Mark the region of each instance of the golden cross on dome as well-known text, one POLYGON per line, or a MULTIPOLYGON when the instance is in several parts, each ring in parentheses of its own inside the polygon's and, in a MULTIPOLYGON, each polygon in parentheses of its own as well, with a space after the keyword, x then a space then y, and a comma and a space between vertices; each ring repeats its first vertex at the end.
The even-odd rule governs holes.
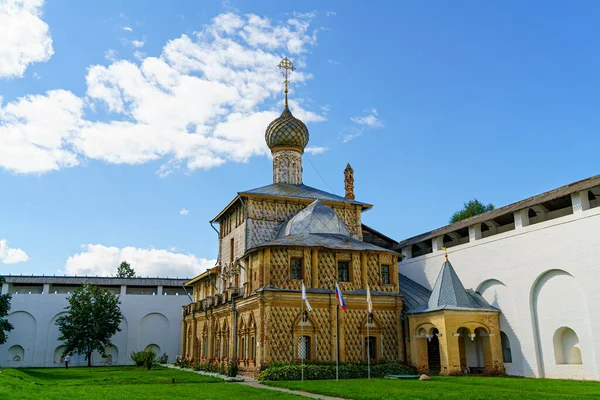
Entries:
POLYGON ((449 261, 448 258, 447 248, 446 247, 442 247, 441 250, 443 250, 445 253, 445 261, 447 262, 449 261))
POLYGON ((289 77, 291 73, 291 72, 295 70, 295 68, 292 62, 287 57, 283 58, 278 65, 278 66, 282 71, 284 75, 285 79, 284 81, 285 87, 285 107, 289 106, 288 105, 288 89, 289 77))

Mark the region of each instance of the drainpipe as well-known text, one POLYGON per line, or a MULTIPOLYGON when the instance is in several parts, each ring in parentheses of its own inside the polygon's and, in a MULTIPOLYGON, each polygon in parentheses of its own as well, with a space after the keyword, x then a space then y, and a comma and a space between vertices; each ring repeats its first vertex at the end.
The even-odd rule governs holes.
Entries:
POLYGON ((193 303, 194 302, 192 298, 188 292, 183 284, 182 283, 182 287, 185 293, 188 297, 190 301, 190 303, 193 303))
POLYGON ((218 235, 219 235, 219 231, 215 228, 212 221, 209 221, 210 226, 214 229, 217 234, 218 235))
POLYGON ((236 361, 237 359, 237 353, 238 355, 237 346, 237 310, 235 304, 235 296, 232 296, 231 301, 231 306, 233 317, 233 357, 236 361))
POLYGON ((403 347, 404 361, 407 365, 408 363, 407 348, 406 341, 408 337, 407 335, 406 328, 406 315, 403 311, 400 316, 401 327, 403 334, 403 347))

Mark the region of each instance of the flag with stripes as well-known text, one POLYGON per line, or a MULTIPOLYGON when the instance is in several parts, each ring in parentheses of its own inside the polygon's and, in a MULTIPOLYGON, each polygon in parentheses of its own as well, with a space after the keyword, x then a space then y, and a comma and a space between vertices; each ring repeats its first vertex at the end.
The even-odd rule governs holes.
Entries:
POLYGON ((342 294, 342 293, 336 281, 336 289, 335 287, 336 294, 336 298, 338 299, 340 307, 343 309, 341 310, 346 310, 347 308, 347 306, 342 294))

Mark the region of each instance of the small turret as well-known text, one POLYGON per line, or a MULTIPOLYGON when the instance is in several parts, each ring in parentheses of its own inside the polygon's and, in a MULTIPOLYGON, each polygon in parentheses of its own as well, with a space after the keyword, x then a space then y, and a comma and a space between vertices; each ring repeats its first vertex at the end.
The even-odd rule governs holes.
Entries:
POLYGON ((344 180, 345 194, 345 198, 349 200, 355 200, 354 187, 354 172, 350 164, 348 162, 347 166, 344 171, 344 180))

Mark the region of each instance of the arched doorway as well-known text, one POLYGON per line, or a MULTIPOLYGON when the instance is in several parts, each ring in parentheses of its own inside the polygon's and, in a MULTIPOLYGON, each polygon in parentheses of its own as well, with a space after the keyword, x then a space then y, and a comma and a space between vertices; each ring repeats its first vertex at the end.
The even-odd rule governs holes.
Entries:
POLYGON ((439 332, 437 328, 435 328, 431 331, 431 335, 427 335, 427 346, 428 368, 430 374, 439 374, 441 369, 441 364, 439 344, 439 340, 438 336, 439 332))
POLYGON ((489 339, 489 335, 484 328, 478 327, 473 331, 466 327, 462 327, 457 330, 461 367, 461 371, 473 374, 483 373, 486 366, 491 366, 492 362, 490 358, 489 350, 490 346, 489 339))

